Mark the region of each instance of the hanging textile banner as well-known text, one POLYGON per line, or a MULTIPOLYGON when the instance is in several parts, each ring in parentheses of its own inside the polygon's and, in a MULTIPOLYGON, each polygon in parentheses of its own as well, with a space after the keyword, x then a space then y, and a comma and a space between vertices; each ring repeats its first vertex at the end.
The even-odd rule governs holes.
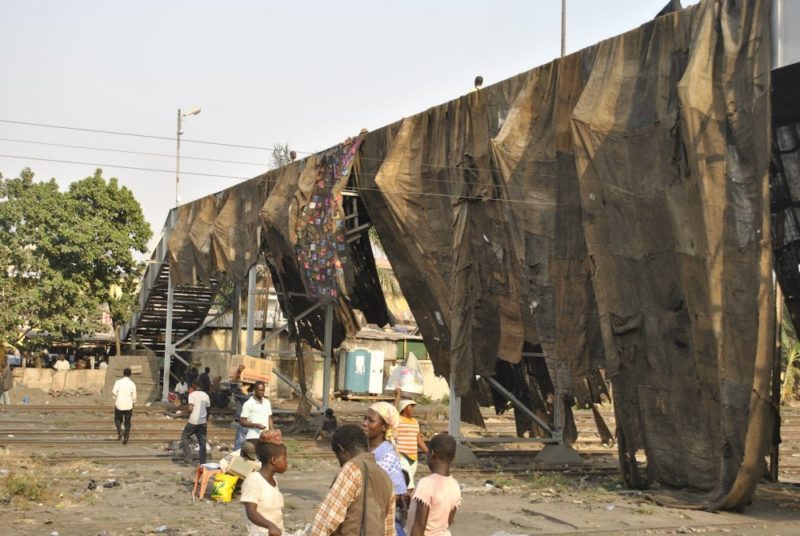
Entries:
POLYGON ((346 186, 361 141, 361 137, 353 139, 349 139, 323 156, 317 169, 316 178, 309 202, 302 207, 298 207, 300 215, 296 221, 296 242, 295 247, 298 263, 303 267, 301 271, 309 298, 319 300, 334 299, 338 297, 344 279, 343 266, 347 261, 347 246, 346 242, 344 213, 341 190, 346 186))

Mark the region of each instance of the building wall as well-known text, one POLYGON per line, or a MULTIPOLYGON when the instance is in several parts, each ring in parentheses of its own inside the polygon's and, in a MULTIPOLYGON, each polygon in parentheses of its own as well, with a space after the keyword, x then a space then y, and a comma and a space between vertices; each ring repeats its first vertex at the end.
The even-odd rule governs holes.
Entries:
MULTIPOLYGON (((384 351, 384 383, 398 360, 398 355, 402 355, 410 349, 415 350, 424 378, 424 395, 436 401, 450 392, 445 378, 436 377, 430 361, 417 354, 422 352, 418 340, 403 346, 403 341, 363 339, 347 341, 338 351, 342 357, 339 362, 344 364, 344 352, 355 349, 380 350, 384 351)), ((211 370, 212 377, 229 378, 230 361, 231 329, 210 329, 198 338, 193 346, 193 352, 183 354, 184 358, 198 365, 201 371, 207 365, 211 370)), ((293 347, 285 332, 266 343, 266 355, 272 355, 275 367, 282 373, 296 381, 299 373, 293 347), (284 356, 276 355, 282 352, 293 354, 284 356)), ((308 371, 309 389, 313 397, 320 400, 322 393, 322 383, 324 360, 318 351, 313 360, 313 371, 308 371)), ((294 391, 273 373, 269 397, 287 399, 294 397, 294 391)), ((333 390, 340 390, 344 384, 344 368, 342 364, 338 370, 334 363, 331 372, 331 382, 333 390)), ((244 349, 246 341, 246 331, 242 330, 240 338, 240 348, 244 349)), ((254 336, 257 342, 261 337, 260 331, 254 336)))

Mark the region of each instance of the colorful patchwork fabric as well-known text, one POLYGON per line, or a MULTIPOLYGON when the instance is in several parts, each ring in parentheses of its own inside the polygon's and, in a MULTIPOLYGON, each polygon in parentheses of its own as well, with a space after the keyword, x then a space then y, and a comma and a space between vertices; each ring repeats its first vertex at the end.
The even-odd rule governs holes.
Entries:
POLYGON ((343 278, 343 266, 347 261, 347 253, 343 205, 341 190, 347 183, 363 137, 351 138, 324 154, 317 170, 317 179, 311 195, 311 201, 302 209, 301 216, 297 221, 297 232, 296 253, 309 297, 319 299, 336 299, 340 292, 336 281, 343 278))

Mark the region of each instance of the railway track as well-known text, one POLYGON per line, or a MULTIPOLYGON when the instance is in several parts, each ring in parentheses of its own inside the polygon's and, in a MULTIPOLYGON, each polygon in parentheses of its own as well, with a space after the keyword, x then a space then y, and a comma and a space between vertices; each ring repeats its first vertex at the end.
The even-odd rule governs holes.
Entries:
MULTIPOLYGON (((108 405, 37 405, 0 407, 0 446, 20 450, 29 449, 44 457, 68 461, 86 460, 86 449, 96 449, 90 456, 94 460, 107 462, 144 463, 176 463, 174 453, 161 450, 180 438, 186 415, 177 415, 173 409, 157 404, 137 408, 129 445, 140 451, 145 447, 156 447, 146 452, 122 453, 108 405), (72 448, 79 450, 82 455, 61 452, 72 448)), ((565 472, 563 468, 537 467, 532 459, 542 446, 538 443, 525 443, 512 446, 473 444, 473 450, 486 466, 478 469, 460 469, 461 474, 487 475, 497 472, 498 468, 504 473, 521 474, 527 471, 553 471, 565 472)), ((613 474, 617 472, 616 448, 601 445, 592 414, 587 411, 577 411, 574 416, 580 437, 574 448, 591 463, 577 470, 582 474, 613 474)), ((794 409, 784 412, 783 419, 780 469, 782 478, 800 479, 800 411, 794 409)), ((462 424, 462 434, 473 437, 514 436, 516 432, 512 413, 496 416, 492 410, 484 410, 487 430, 468 424, 462 424)), ((299 460, 324 459, 333 462, 335 458, 326 444, 307 437, 287 437, 287 443, 293 444, 291 458, 299 460)), ((213 443, 231 444, 236 429, 231 426, 233 413, 230 409, 214 411, 210 420, 208 438, 213 443)), ((441 418, 442 411, 421 409, 416 413, 427 433, 447 430, 447 421, 441 418)), ((336 410, 341 423, 358 423, 363 415, 363 408, 355 407, 336 410)), ((293 409, 277 408, 275 412, 276 423, 288 424, 293 417, 293 409)), ((603 410, 602 415, 611 430, 616 426, 613 412, 603 410)))

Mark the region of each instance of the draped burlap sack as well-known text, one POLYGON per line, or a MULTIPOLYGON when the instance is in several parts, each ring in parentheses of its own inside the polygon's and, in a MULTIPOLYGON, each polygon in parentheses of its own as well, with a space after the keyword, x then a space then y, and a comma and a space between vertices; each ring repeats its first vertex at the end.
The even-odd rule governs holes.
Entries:
MULTIPOLYGON (((735 509, 747 503, 759 477, 769 422, 768 395, 773 321, 768 176, 770 149, 769 1, 704 0, 696 6, 660 17, 639 28, 533 70, 466 95, 363 136, 350 181, 376 229, 423 336, 437 374, 453 378, 465 418, 478 423, 476 376, 494 376, 499 359, 514 364, 526 359, 533 376, 531 396, 548 415, 553 397, 594 403, 604 388, 598 369, 605 368, 613 386, 622 472, 629 485, 644 485, 650 480, 708 491, 705 505, 735 509), (647 473, 638 469, 634 455, 643 448, 647 455, 647 473)), ((316 178, 333 149, 181 208, 179 222, 169 241, 171 260, 183 282, 224 275, 242 278, 255 252, 265 249, 277 283, 287 290, 307 291, 292 228, 311 192, 303 177, 316 178), (245 199, 261 206, 261 234, 257 218, 237 214, 245 199)), ((348 254, 356 261, 344 281, 361 282, 336 300, 338 337, 354 328, 352 308, 367 309, 374 319, 386 313, 381 292, 371 279, 374 267, 366 240, 358 240, 348 254)), ((323 326, 320 317, 311 316, 301 335, 319 347, 323 326)), ((314 300, 284 300, 284 306, 296 314, 314 300)))

